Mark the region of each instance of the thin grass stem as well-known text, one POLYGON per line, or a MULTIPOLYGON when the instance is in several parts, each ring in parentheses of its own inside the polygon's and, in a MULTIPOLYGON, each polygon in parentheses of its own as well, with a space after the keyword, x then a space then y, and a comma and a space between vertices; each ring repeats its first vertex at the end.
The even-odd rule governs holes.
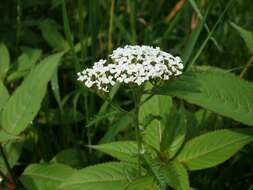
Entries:
POLYGON ((83 5, 82 0, 78 0, 78 13, 79 21, 78 19, 79 23, 79 33, 80 37, 81 51, 81 59, 83 62, 84 56, 84 51, 85 53, 84 44, 84 27, 83 22, 84 24, 83 19, 84 15, 83 14, 83 5))
POLYGON ((71 33, 69 21, 67 13, 66 3, 65 0, 62 0, 62 13, 64 29, 65 35, 67 39, 72 55, 73 56, 74 64, 75 69, 76 73, 80 70, 80 66, 79 63, 78 58, 75 51, 71 33))
POLYGON ((113 46, 112 41, 112 36, 113 24, 114 10, 115 4, 115 0, 113 0, 111 1, 110 16, 109 24, 108 39, 108 53, 110 53, 112 49, 113 46))
POLYGON ((250 58, 245 66, 239 76, 240 78, 244 78, 243 77, 246 73, 248 69, 253 61, 253 56, 252 54, 251 58, 250 58))

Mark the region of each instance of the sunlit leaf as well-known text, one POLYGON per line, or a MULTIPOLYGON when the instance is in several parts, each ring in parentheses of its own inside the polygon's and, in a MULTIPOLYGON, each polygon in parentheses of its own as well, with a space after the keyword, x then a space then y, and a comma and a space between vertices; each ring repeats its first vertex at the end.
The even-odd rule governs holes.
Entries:
POLYGON ((66 149, 60 152, 52 158, 51 163, 59 163, 71 166, 72 167, 79 168, 83 166, 87 160, 86 156, 85 155, 83 150, 82 149, 72 148, 70 149, 66 149))
POLYGON ((178 109, 178 111, 174 114, 170 115, 170 117, 168 117, 165 128, 162 135, 162 139, 160 147, 160 150, 166 154, 167 154, 168 157, 171 158, 175 155, 182 145, 184 141, 186 134, 186 129, 187 125, 186 118, 186 114, 183 108, 184 107, 182 107, 178 109))
MULTIPOLYGON (((23 145, 23 141, 22 140, 16 141, 18 140, 12 140, 2 145, 3 146, 3 150, 8 160, 8 162, 11 168, 16 165, 19 158, 21 154, 23 145)), ((3 156, 0 153, 0 169, 3 173, 7 174, 8 172, 8 170, 5 163, 3 156)))
POLYGON ((253 33, 239 26, 234 23, 231 23, 232 27, 238 31, 241 37, 242 37, 251 53, 253 54, 253 33))
POLYGON ((8 91, 2 82, 1 80, 0 83, 0 112, 5 105, 9 97, 9 95, 8 91))
POLYGON ((215 166, 225 161, 235 154, 239 150, 245 145, 253 140, 253 135, 251 131, 245 130, 233 130, 225 129, 223 130, 219 130, 212 132, 207 133, 194 138, 188 141, 180 152, 176 159, 185 164, 189 170, 196 170, 203 169, 215 166))
POLYGON ((103 152, 112 156, 120 160, 130 162, 137 162, 137 154, 138 150, 137 147, 137 143, 133 141, 117 141, 119 142, 114 142, 105 144, 95 145, 90 146, 90 147, 103 152))
POLYGON ((53 163, 55 164, 32 164, 27 167, 23 173, 21 177, 21 181, 24 186, 25 186, 27 190, 54 190, 71 175, 74 174, 75 170, 68 166, 61 164, 53 163))
POLYGON ((188 190, 190 189, 189 180, 186 168, 180 163, 176 161, 170 161, 163 169, 163 173, 165 174, 166 182, 173 188, 177 190, 188 190))
POLYGON ((33 120, 40 108, 41 103, 46 92, 47 84, 51 78, 57 67, 61 57, 62 53, 58 54, 55 54, 48 57, 43 60, 31 73, 27 76, 23 82, 16 90, 9 99, 4 108, 1 114, 1 126, 4 130, 12 135, 17 135, 25 129, 29 123, 33 120))
MULTIPOLYGON (((140 110, 139 119, 141 124, 143 125, 149 116, 153 116, 160 117, 160 118, 165 117, 165 115, 169 113, 172 103, 172 101, 170 97, 163 96, 159 95, 154 95, 153 97, 149 99, 141 106, 140 110)), ((149 145, 153 147, 159 151, 162 134, 163 126, 160 120, 154 119, 147 126, 144 132, 143 136, 143 140, 149 145)), ((147 97, 148 99, 148 95, 144 95, 142 99, 144 102, 147 97)))
POLYGON ((125 190, 158 190, 160 189, 157 185, 154 179, 150 176, 144 176, 146 177, 142 177, 135 180, 126 187, 125 190))
POLYGON ((124 190, 127 186, 132 178, 133 172, 135 172, 134 166, 124 163, 110 162, 112 163, 99 164, 94 166, 90 166, 80 170, 70 177, 64 180, 66 181, 60 185, 57 189, 58 190, 103 190, 106 188, 112 190, 124 190))
POLYGON ((212 68, 201 67, 194 71, 190 71, 185 73, 180 77, 173 81, 169 82, 160 89, 155 90, 155 93, 173 96, 186 100, 190 103, 198 105, 210 110, 214 112, 233 119, 240 122, 248 125, 253 126, 253 85, 245 80, 239 78, 232 74, 220 69, 212 68))
POLYGON ((10 61, 9 52, 6 46, 2 43, 0 43, 0 80, 3 80, 5 77, 7 72, 8 72, 10 64, 10 61))

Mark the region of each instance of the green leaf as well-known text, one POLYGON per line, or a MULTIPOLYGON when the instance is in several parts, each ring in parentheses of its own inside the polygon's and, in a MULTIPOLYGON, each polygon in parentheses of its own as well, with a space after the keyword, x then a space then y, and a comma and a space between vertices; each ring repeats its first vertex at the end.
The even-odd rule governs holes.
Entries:
POLYGON ((123 130, 128 128, 132 123, 132 117, 130 115, 126 115, 126 114, 120 117, 112 124, 103 137, 99 142, 99 144, 106 143, 112 141, 117 135, 117 134, 123 130))
POLYGON ((0 127, 0 143, 2 143, 6 142, 10 140, 19 139, 20 137, 13 135, 10 134, 6 132, 2 129, 0 127))
POLYGON ((14 81, 16 81, 26 76, 30 71, 31 70, 19 70, 12 72, 9 76, 8 74, 7 81, 9 83, 10 83, 14 81))
MULTIPOLYGON (((16 141, 18 140, 11 140, 13 141, 9 141, 9 142, 2 145, 3 147, 4 153, 5 153, 11 168, 16 165, 17 162, 21 154, 23 145, 23 141, 22 140, 16 141)), ((7 174, 8 170, 6 167, 6 165, 3 158, 1 154, 0 155, 0 169, 3 173, 7 174)))
POLYGON ((60 90, 58 78, 58 71, 56 71, 53 76, 50 83, 51 83, 51 88, 55 99, 61 112, 61 115, 63 111, 63 107, 61 99, 60 90))
POLYGON ((182 145, 185 139, 186 133, 186 128, 187 124, 186 115, 182 106, 176 111, 176 113, 171 115, 168 119, 168 121, 163 132, 161 144, 161 151, 166 153, 165 154, 169 157, 167 158, 171 158, 175 155, 182 145))
POLYGON ((196 28, 192 33, 188 40, 186 45, 183 51, 182 56, 182 57, 184 64, 188 64, 188 62, 196 44, 197 44, 200 34, 203 29, 205 25, 206 19, 210 9, 210 4, 207 5, 209 5, 207 11, 205 11, 205 15, 204 16, 199 23, 196 28))
POLYGON ((3 80, 5 77, 7 72, 8 72, 10 64, 10 59, 9 52, 6 46, 2 43, 0 43, 0 80, 3 80))
POLYGON ((143 161, 144 165, 147 170, 149 175, 153 176, 156 182, 159 186, 161 189, 165 189, 166 185, 166 182, 164 174, 162 171, 162 166, 160 160, 156 159, 154 159, 148 154, 144 154, 143 157, 143 161))
POLYGON ((55 164, 32 164, 27 167, 23 173, 21 177, 21 181, 24 186, 25 186, 27 190, 54 190, 63 182, 70 176, 75 173, 75 170, 65 165, 61 164, 53 163, 55 164))
POLYGON ((42 54, 42 50, 38 49, 26 48, 24 50, 25 54, 29 57, 29 61, 31 65, 35 65, 37 61, 38 61, 42 54))
POLYGON ((8 91, 2 82, 1 80, 0 83, 0 113, 2 109, 5 105, 9 97, 9 95, 8 91))
POLYGON ((125 188, 125 190, 159 190, 159 188, 155 182, 155 180, 150 176, 146 176, 144 177, 138 178, 131 183, 130 183, 128 187, 125 188))
POLYGON ((103 152, 112 156, 122 161, 132 162, 136 163, 137 161, 137 153, 138 151, 136 142, 132 141, 117 141, 119 142, 106 143, 108 144, 94 145, 90 146, 90 147, 103 152))
POLYGON ((198 105, 224 116, 229 117, 235 120, 245 124, 253 126, 253 85, 246 81, 238 78, 232 74, 219 69, 211 68, 201 67, 194 71, 190 71, 185 73, 177 79, 168 83, 159 89, 155 90, 155 93, 174 96, 185 100, 190 103, 198 105))
POLYGON ((75 148, 76 149, 72 148, 70 149, 66 149, 60 152, 56 155, 53 158, 50 162, 53 163, 59 163, 71 166, 72 167, 79 168, 83 166, 87 160, 83 150, 75 148))
POLYGON ((251 131, 247 130, 233 130, 225 129, 223 130, 219 130, 212 132, 207 133, 194 138, 187 142, 177 157, 177 161, 178 160, 186 165, 189 170, 196 170, 203 169, 215 166, 225 161, 235 154, 239 150, 245 145, 253 140, 253 136, 251 131))
POLYGON ((68 46, 69 48, 68 44, 63 37, 58 31, 56 25, 57 24, 48 20, 47 20, 40 23, 40 28, 42 32, 42 35, 43 37, 46 41, 53 49, 60 50, 64 50, 69 49, 68 46))
POLYGON ((18 58, 17 63, 18 61, 18 66, 17 70, 14 71, 8 75, 7 80, 9 83, 13 81, 17 80, 26 76, 35 65, 35 64, 38 60, 40 57, 42 53, 42 51, 38 49, 30 49, 28 48, 23 51, 25 52, 21 54, 18 58))
POLYGON ((19 56, 17 61, 18 63, 18 70, 28 70, 30 69, 32 65, 30 64, 30 60, 27 54, 23 53, 23 54, 19 56))
POLYGON ((166 181, 168 184, 168 185, 177 190, 188 190, 190 189, 189 180, 188 176, 187 171, 184 166, 180 163, 176 161, 171 161, 173 162, 169 162, 163 169, 163 172, 165 176, 166 180, 166 181))
POLYGON ((64 54, 60 53, 61 54, 55 54, 50 56, 46 58, 33 70, 29 74, 9 99, 1 114, 1 126, 4 130, 12 135, 17 135, 25 129, 29 123, 33 120, 40 108, 41 103, 46 92, 47 84, 51 78, 57 67, 61 57, 64 54))
MULTIPOLYGON (((140 107, 140 111, 139 118, 141 124, 144 124, 147 119, 150 115, 155 116, 161 117, 165 117, 165 115, 169 113, 172 103, 172 101, 170 97, 163 96, 159 95, 155 95, 147 101, 140 107)), ((161 121, 160 121, 156 119, 150 122, 145 130, 143 135, 143 139, 145 143, 151 146, 157 150, 159 150, 160 146, 161 139, 163 127, 161 121)), ((145 95, 141 98, 143 102, 148 96, 149 95, 145 95)), ((146 87, 150 89, 150 84, 146 87)))
POLYGON ((251 53, 252 55, 253 53, 253 33, 244 29, 243 28, 239 26, 234 23, 231 23, 231 25, 234 29, 238 30, 237 31, 243 39, 251 53))
MULTIPOLYGON (((199 135, 201 131, 201 127, 200 129, 198 121, 194 113, 190 110, 185 110, 187 122, 187 131, 186 135, 185 140, 188 140, 194 137, 199 135)), ((203 110, 202 108, 201 110, 203 110)))
POLYGON ((90 166, 80 170, 70 177, 64 180, 66 181, 58 187, 57 190, 104 190, 105 188, 109 190, 124 190, 127 186, 132 177, 134 171, 134 173, 136 172, 133 165, 132 165, 124 163, 114 162, 110 162, 112 163, 99 164, 94 166, 90 166))

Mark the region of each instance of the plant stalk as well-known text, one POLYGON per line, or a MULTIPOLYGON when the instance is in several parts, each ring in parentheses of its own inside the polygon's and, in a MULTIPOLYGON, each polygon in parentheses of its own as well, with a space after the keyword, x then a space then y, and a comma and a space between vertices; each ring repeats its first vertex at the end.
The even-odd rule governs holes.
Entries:
POLYGON ((133 119, 135 130, 136 139, 138 148, 138 176, 141 176, 141 167, 142 157, 141 153, 142 145, 142 138, 140 129, 139 124, 139 117, 140 103, 141 95, 138 93, 134 93, 134 100, 135 106, 134 110, 133 119))
POLYGON ((2 145, 0 143, 0 151, 4 161, 4 163, 10 175, 12 180, 15 185, 16 188, 17 186, 17 181, 15 176, 8 161, 8 160, 2 145))
POLYGON ((113 24, 114 10, 115 4, 115 0, 113 0, 111 1, 110 16, 109 24, 108 39, 108 53, 110 53, 112 49, 113 46, 112 41, 112 34, 113 24))
POLYGON ((70 50, 72 54, 74 63, 75 70, 76 74, 80 69, 79 61, 74 48, 74 44, 72 40, 72 36, 70 28, 69 20, 68 18, 66 4, 65 0, 63 0, 61 1, 62 5, 62 13, 64 29, 65 35, 67 39, 68 45, 69 43, 70 50))
POLYGON ((253 54, 249 60, 240 74, 240 76, 238 77, 243 78, 247 71, 253 61, 253 54))
POLYGON ((84 24, 83 17, 83 4, 82 0, 78 0, 78 9, 79 25, 79 33, 80 37, 81 49, 81 61, 83 61, 84 57, 84 37, 83 32, 84 34, 84 29, 83 22, 84 24))
POLYGON ((17 13, 16 20, 16 25, 17 23, 16 27, 17 25, 16 32, 16 50, 18 53, 18 47, 20 39, 21 31, 21 12, 22 14, 21 7, 21 0, 17 0, 16 3, 17 3, 16 8, 16 15, 17 13))
POLYGON ((89 144, 88 151, 90 157, 92 153, 92 150, 90 146, 92 142, 92 134, 90 128, 91 127, 86 125, 89 123, 89 119, 88 106, 88 95, 86 95, 85 98, 85 103, 84 101, 85 105, 85 110, 86 126, 87 132, 88 146, 89 144))

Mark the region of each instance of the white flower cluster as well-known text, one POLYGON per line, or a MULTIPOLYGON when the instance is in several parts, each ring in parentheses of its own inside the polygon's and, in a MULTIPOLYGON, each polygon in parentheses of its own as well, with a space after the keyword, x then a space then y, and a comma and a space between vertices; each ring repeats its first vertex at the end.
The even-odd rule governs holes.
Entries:
POLYGON ((168 80, 178 75, 182 74, 183 66, 182 62, 180 57, 175 57, 168 53, 161 51, 159 47, 154 48, 150 46, 143 45, 141 46, 135 45, 133 46, 127 45, 122 48, 118 48, 109 56, 108 60, 100 60, 97 62, 95 62, 93 67, 84 70, 78 73, 78 80, 84 82, 85 86, 89 88, 94 88, 108 92, 110 87, 111 87, 116 83, 133 84, 142 85, 146 81, 157 79, 168 80))

